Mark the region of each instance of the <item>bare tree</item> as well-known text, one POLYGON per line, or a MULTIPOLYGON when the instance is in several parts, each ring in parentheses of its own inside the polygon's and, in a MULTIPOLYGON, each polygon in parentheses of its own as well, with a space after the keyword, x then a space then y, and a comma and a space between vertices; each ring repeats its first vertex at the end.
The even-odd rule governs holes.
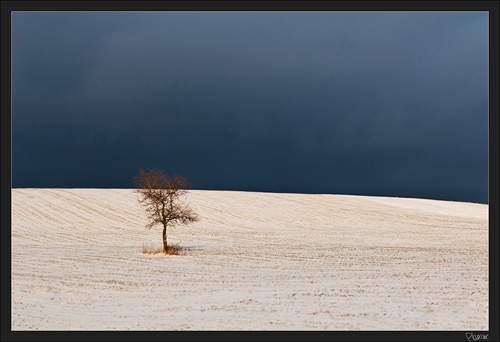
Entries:
POLYGON ((139 195, 139 201, 145 208, 150 221, 146 227, 151 228, 158 224, 163 225, 163 252, 167 254, 167 225, 174 226, 178 224, 187 224, 193 222, 198 221, 198 217, 187 204, 183 204, 180 199, 186 194, 187 189, 192 186, 182 176, 176 176, 172 178, 167 178, 164 173, 155 168, 147 172, 141 169, 139 172, 139 176, 134 178, 136 187, 136 191, 139 195))

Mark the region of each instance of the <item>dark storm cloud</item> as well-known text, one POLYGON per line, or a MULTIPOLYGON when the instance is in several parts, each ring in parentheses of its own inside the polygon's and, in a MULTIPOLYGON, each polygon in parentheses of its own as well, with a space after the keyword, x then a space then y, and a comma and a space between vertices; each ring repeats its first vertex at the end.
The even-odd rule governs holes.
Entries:
POLYGON ((132 178, 139 168, 159 167, 168 172, 186 174, 196 188, 299 192, 341 193, 435 198, 487 202, 487 78, 487 13, 473 12, 152 12, 58 13, 13 13, 13 64, 13 187, 130 187, 132 178))

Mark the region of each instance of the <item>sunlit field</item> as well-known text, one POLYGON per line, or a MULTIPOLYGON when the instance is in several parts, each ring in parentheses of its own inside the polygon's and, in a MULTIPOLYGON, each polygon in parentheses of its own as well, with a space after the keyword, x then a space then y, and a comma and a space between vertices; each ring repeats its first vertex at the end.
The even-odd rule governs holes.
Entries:
POLYGON ((182 248, 179 256, 150 252, 162 248, 161 227, 146 229, 146 215, 132 189, 13 189, 12 197, 12 330, 355 330, 488 330, 488 206, 482 204, 401 198, 193 190, 188 193, 187 200, 200 219, 197 223, 168 229, 168 243, 182 248))

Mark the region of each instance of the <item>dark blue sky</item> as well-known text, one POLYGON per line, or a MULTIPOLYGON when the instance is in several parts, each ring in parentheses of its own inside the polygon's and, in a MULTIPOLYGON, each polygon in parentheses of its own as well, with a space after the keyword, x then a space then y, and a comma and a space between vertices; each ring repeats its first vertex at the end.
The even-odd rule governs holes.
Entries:
POLYGON ((182 174, 192 182, 195 189, 216 189, 416 197, 488 203, 488 12, 12 12, 12 187, 61 187, 130 188, 139 169, 160 168, 168 174, 182 174))

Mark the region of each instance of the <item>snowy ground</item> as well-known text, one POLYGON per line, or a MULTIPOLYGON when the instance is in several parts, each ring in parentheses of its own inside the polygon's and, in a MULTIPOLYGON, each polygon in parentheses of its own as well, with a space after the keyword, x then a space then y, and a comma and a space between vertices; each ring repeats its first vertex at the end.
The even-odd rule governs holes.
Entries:
POLYGON ((169 230, 169 242, 185 247, 187 254, 182 256, 147 255, 142 253, 143 244, 161 248, 161 228, 145 229, 145 213, 132 189, 13 189, 12 194, 12 330, 299 330, 488 330, 488 206, 479 204, 415 199, 330 195, 315 195, 209 191, 189 191, 188 200, 201 221, 188 226, 169 230))

